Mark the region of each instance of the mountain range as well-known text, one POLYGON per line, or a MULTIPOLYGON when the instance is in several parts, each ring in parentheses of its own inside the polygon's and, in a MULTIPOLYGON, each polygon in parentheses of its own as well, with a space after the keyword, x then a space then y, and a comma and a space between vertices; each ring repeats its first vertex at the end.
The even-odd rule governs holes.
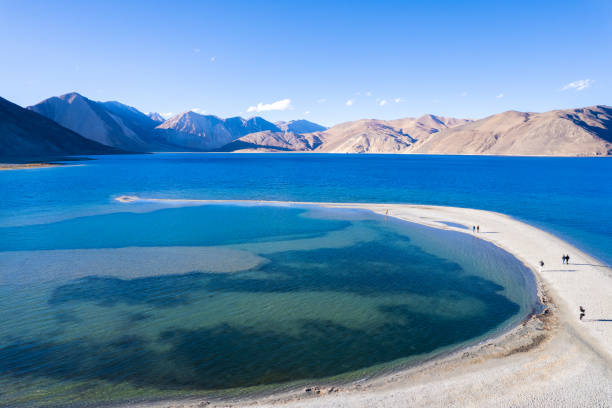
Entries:
POLYGON ((429 154, 483 154, 512 155, 577 156, 591 156, 612 155, 612 108, 608 106, 594 106, 578 109, 556 110, 543 113, 536 113, 509 111, 459 126, 450 128, 417 144, 411 152, 429 154))
POLYGON ((0 97, 0 157, 6 160, 31 159, 41 159, 74 155, 89 155, 121 153, 119 149, 107 146, 88 139, 35 112, 25 109, 0 97))
POLYGON ((224 119, 211 115, 202 115, 194 112, 188 111, 168 119, 157 127, 157 137, 166 144, 174 144, 192 150, 204 151, 217 149, 241 137, 251 133, 263 131, 281 131, 276 125, 260 117, 246 119, 235 117, 224 119))
POLYGON ((132 151, 146 151, 148 132, 158 125, 152 119, 133 108, 116 102, 95 102, 77 93, 70 93, 61 96, 48 98, 37 104, 26 108, 46 117, 71 130, 89 139, 109 146, 132 151))
MULTIPOLYGON (((0 115, 0 129, 9 129, 0 134, 0 155, 17 154, 24 156, 48 152, 71 151, 63 154, 86 154, 119 152, 184 151, 265 152, 375 153, 514 155, 585 156, 612 155, 612 108, 602 105, 576 109, 558 110, 541 113, 507 111, 478 120, 462 119, 430 115, 392 120, 363 119, 344 123, 328 128, 303 119, 273 123, 260 117, 245 118, 237 117, 225 118, 188 111, 166 119, 158 113, 145 114, 134 108, 116 101, 97 102, 74 92, 49 98, 25 110, 3 99, 0 107, 8 111, 22 110, 21 115, 0 115), (29 144, 23 141, 12 146, 9 142, 17 134, 15 128, 29 128, 30 133, 39 135, 29 144), (33 129, 46 124, 49 129, 47 133, 33 129), (95 143, 86 146, 81 138, 95 143), (71 139, 72 148, 65 144, 71 139)), ((21 130, 22 139, 27 132, 21 130)))

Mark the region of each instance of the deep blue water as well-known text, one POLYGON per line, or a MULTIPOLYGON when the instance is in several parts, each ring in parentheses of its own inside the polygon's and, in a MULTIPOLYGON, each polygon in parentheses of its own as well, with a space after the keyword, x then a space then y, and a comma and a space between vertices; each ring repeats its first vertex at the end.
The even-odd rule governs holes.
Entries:
POLYGON ((257 199, 303 201, 371 202, 389 202, 445 205, 483 209, 505 213, 555 233, 608 264, 612 264, 612 160, 608 158, 552 158, 453 156, 373 155, 264 154, 165 154, 103 157, 79 167, 0 172, 0 225, 39 222, 93 212, 116 211, 121 207, 111 199, 123 193, 154 197, 218 199, 257 199))

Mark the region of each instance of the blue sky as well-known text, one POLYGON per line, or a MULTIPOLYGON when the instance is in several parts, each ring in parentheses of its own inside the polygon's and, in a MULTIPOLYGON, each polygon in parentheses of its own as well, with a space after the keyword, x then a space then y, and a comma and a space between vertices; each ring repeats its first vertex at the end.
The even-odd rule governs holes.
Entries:
POLYGON ((224 117, 260 115, 271 120, 305 118, 327 125, 362 118, 390 119, 430 113, 459 117, 478 118, 509 109, 536 111, 612 103, 612 1, 559 1, 465 2, 455 1, 421 2, 395 1, 362 2, 336 1, 97 1, 0 1, 0 96, 26 107, 50 96, 76 91, 94 100, 117 100, 147 112, 175 113, 191 109, 224 117))

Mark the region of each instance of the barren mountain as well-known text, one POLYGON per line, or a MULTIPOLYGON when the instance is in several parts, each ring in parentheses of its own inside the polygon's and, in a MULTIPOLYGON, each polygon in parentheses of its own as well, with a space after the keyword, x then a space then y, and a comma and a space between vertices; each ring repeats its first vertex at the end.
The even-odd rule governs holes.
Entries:
POLYGON ((263 131, 246 135, 220 148, 219 151, 313 151, 321 142, 319 138, 313 134, 301 134, 290 132, 283 132, 263 131))
POLYGON ((244 150, 285 151, 290 150, 341 153, 388 153, 455 154, 522 155, 583 156, 612 155, 612 108, 605 105, 585 108, 552 111, 543 113, 506 112, 475 121, 430 115, 387 121, 367 119, 343 123, 323 131, 302 135, 296 134, 286 135, 274 133, 248 135, 223 150, 244 150))
POLYGON ((321 139, 322 143, 316 150, 321 152, 352 153, 408 153, 412 147, 418 141, 442 130, 468 122, 468 120, 442 117, 431 115, 425 115, 419 118, 407 118, 388 121, 365 119, 352 122, 347 122, 330 128, 323 132, 317 132, 316 135, 321 139))
POLYGON ((322 143, 316 150, 322 152, 341 153, 400 153, 405 151, 417 140, 408 135, 380 120, 364 119, 334 126, 323 132, 317 132, 316 134, 322 143))
POLYGON ((159 124, 163 123, 165 120, 165 118, 160 114, 156 112, 149 112, 147 115, 150 119, 159 124))
POLYGON ((438 116, 430 114, 427 114, 417 118, 406 118, 386 121, 385 123, 394 128, 419 140, 423 139, 430 135, 445 129, 452 128, 472 121, 468 119, 461 119, 438 116))
POLYGON ((320 131, 324 131, 328 128, 313 122, 303 119, 298 120, 294 120, 286 122, 282 121, 275 123, 282 131, 302 134, 316 132, 320 131))
POLYGON ((147 138, 149 133, 157 124, 145 115, 135 109, 117 102, 95 102, 77 93, 71 93, 56 97, 52 97, 28 108, 89 139, 106 145, 134 151, 145 151, 149 149, 147 138))
POLYGON ((147 115, 119 102, 94 102, 74 92, 58 97, 54 97, 28 108, 49 118, 89 139, 111 146, 133 151, 304 151, 342 153, 490 154, 501 155, 612 155, 612 108, 603 106, 535 113, 509 111, 475 121, 430 115, 392 120, 365 119, 344 123, 328 128, 306 120, 272 123, 260 117, 245 119, 238 117, 223 119, 216 116, 185 112, 162 122, 161 115, 154 113, 147 115))
POLYGON ((78 134, 35 112, 23 108, 0 97, 0 158, 28 159, 58 157, 68 155, 84 155, 120 153, 118 149, 112 148, 87 139, 78 134))
POLYGON ((225 119, 210 115, 203 115, 190 111, 172 117, 157 127, 158 135, 164 142, 194 150, 216 150, 247 134, 264 131, 281 131, 274 124, 259 117, 247 119, 236 117, 225 119))
MULTIPOLYGON (((223 147, 223 151, 249 150, 272 151, 310 151, 340 153, 406 153, 417 140, 426 137, 443 129, 469 122, 468 120, 439 117, 432 115, 426 115, 419 118, 408 118, 389 121, 366 119, 343 123, 322 131, 301 134, 297 131, 291 132, 267 132, 244 136, 232 143, 223 147)), ((294 121, 290 122, 278 122, 277 125, 282 129, 290 129, 293 124, 298 124, 293 129, 301 127, 307 129, 322 126, 306 121, 294 121)))
POLYGON ((543 113, 531 113, 510 111, 498 114, 476 121, 452 128, 443 130, 429 138, 419 142, 411 149, 411 153, 442 154, 480 154, 515 155, 583 156, 612 155, 612 108, 604 105, 584 108, 552 111, 543 113))

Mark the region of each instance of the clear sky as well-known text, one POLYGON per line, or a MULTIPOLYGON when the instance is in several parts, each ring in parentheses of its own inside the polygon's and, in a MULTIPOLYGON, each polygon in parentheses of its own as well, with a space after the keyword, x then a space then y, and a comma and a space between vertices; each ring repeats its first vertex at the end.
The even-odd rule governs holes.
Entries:
POLYGON ((389 119, 431 113, 457 117, 478 118, 509 109, 536 111, 612 103, 612 1, 468 1, 369 1, 126 1, 0 1, 0 96, 26 107, 50 96, 76 91, 94 100, 117 100, 147 112, 175 113, 191 109, 224 117, 260 115, 270 120, 305 118, 327 125, 360 118, 389 119))

